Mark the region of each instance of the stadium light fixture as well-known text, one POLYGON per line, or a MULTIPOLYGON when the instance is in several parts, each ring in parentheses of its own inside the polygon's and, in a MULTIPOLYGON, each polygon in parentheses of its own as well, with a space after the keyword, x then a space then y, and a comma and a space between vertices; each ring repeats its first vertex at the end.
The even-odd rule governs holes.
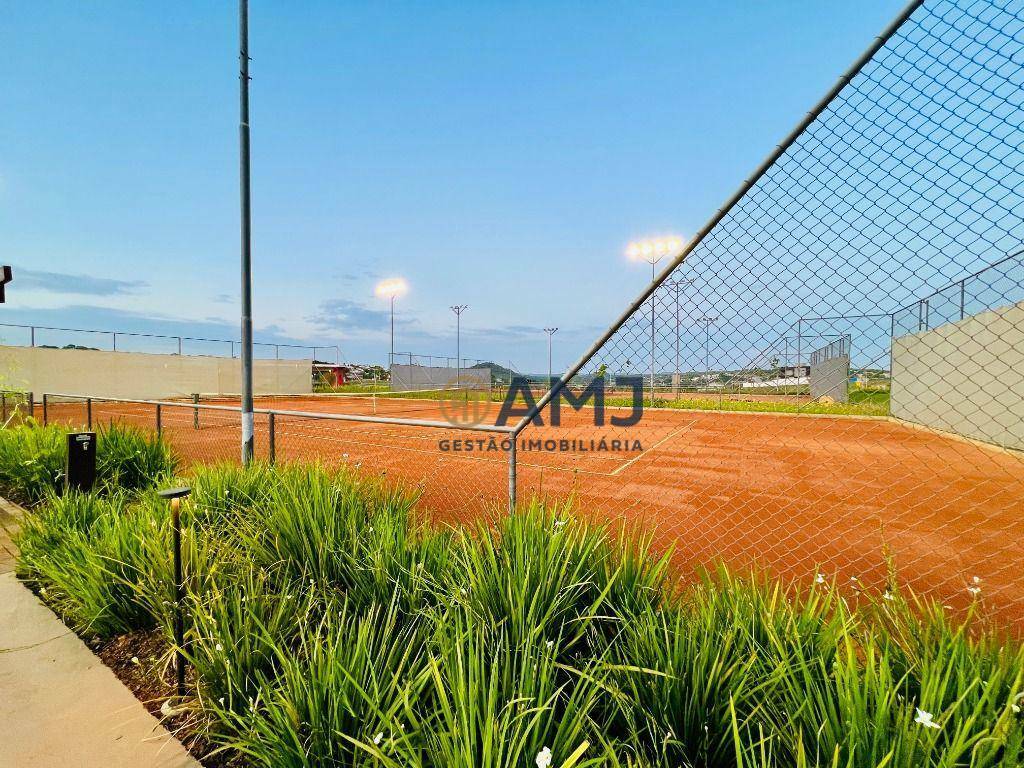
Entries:
POLYGON ((394 303, 396 298, 405 294, 408 290, 408 285, 404 278, 398 277, 383 280, 376 286, 375 291, 376 296, 380 298, 387 298, 390 302, 390 341, 389 372, 394 363, 394 303))
MULTIPOLYGON (((652 284, 656 278, 656 264, 662 259, 669 256, 675 256, 683 248, 683 238, 675 235, 656 237, 630 242, 626 248, 626 256, 633 261, 643 261, 651 264, 652 284)), ((655 293, 651 294, 651 340, 650 373, 651 406, 655 405, 655 373, 656 361, 655 338, 655 293)))

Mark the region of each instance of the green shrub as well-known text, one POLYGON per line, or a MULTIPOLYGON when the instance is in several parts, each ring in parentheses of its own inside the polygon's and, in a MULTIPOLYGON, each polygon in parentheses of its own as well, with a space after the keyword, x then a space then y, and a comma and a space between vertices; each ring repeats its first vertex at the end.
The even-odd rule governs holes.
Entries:
POLYGON ((139 580, 143 565, 143 550, 139 541, 155 529, 150 507, 131 503, 124 491, 105 496, 70 493, 58 498, 54 496, 25 517, 16 539, 19 549, 19 569, 22 575, 40 586, 42 593, 72 627, 83 633, 107 636, 153 625, 153 617, 139 598, 134 586, 139 580))
MULTIPOLYGON (((0 429, 0 494, 20 503, 35 504, 51 493, 58 493, 63 489, 67 456, 67 429, 56 425, 42 426, 33 420, 22 425, 0 429)), ((99 429, 97 435, 97 484, 100 489, 142 489, 151 487, 174 472, 177 462, 168 444, 157 436, 132 425, 113 423, 99 429)))
POLYGON ((32 504, 36 503, 48 493, 63 486, 67 451, 65 430, 57 426, 43 427, 33 421, 22 425, 0 429, 0 494, 16 502, 32 504))
MULTIPOLYGON (((682 587, 669 587, 665 558, 651 556, 647 541, 573 518, 568 508, 532 504, 490 526, 441 531, 424 527, 409 495, 354 474, 310 465, 256 466, 242 469, 225 465, 198 469, 187 479, 195 491, 182 510, 187 655, 195 671, 196 706, 210 724, 213 741, 265 766, 385 766, 529 768, 550 751, 552 766, 764 766, 900 767, 1014 766, 1024 761, 1024 652, 1020 643, 1000 636, 970 615, 957 621, 940 607, 897 592, 849 606, 835 585, 795 586, 719 570, 682 587)), ((167 505, 150 491, 112 491, 48 497, 28 514, 20 537, 20 569, 78 629, 103 635, 156 625, 173 647, 173 578, 167 505)), ((142 486, 141 465, 163 466, 159 455, 110 475, 142 486)))
POLYGON ((168 443, 153 433, 132 425, 114 422, 100 427, 97 433, 97 479, 100 484, 111 488, 137 490, 152 487, 173 474, 177 466, 177 461, 168 443))

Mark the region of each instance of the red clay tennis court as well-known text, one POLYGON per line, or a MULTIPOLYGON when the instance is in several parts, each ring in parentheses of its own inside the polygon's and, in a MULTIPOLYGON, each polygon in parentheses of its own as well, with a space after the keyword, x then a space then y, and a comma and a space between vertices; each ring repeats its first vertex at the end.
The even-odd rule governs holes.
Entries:
MULTIPOLYGON (((1015 536, 1024 506, 1024 456, 883 418, 649 409, 634 427, 594 426, 592 410, 563 410, 561 426, 529 426, 518 439, 518 499, 573 500, 581 514, 653 531, 658 548, 674 546, 676 564, 685 570, 720 560, 738 569, 759 566, 796 580, 811 580, 819 573, 858 588, 884 588, 888 555, 898 569, 900 582, 960 609, 976 598, 1004 619, 1024 624, 1024 561, 1015 536)), ((346 464, 419 490, 423 506, 438 521, 463 521, 507 508, 508 458, 504 436, 450 428, 340 421, 276 414, 275 451, 277 460, 315 459, 331 465, 346 464)), ((309 396, 258 398, 257 409, 428 419, 471 418, 492 424, 500 406, 489 402, 451 403, 423 399, 309 396)), ((186 463, 236 458, 239 450, 238 412, 230 410, 196 410, 186 405, 161 408, 161 426, 186 463)), ((122 419, 153 428, 155 416, 153 405, 93 401, 93 423, 122 419)), ((84 423, 84 403, 50 403, 50 420, 84 423)), ((268 456, 267 414, 257 414, 257 455, 268 456)))

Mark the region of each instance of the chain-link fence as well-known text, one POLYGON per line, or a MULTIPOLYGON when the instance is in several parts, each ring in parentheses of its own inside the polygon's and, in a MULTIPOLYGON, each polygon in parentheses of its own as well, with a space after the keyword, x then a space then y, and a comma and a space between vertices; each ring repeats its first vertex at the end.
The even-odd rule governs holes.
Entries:
MULTIPOLYGON (((463 521, 508 510, 511 468, 514 452, 510 427, 494 427, 494 402, 466 392, 455 392, 448 400, 383 396, 261 397, 254 415, 256 460, 269 461, 315 461, 327 466, 347 465, 368 476, 380 477, 417 495, 436 521, 463 521)), ((35 407, 36 420, 71 428, 102 429, 112 424, 127 424, 161 434, 171 445, 183 468, 196 464, 240 460, 240 407, 224 397, 218 402, 137 400, 45 393, 35 407)))
POLYGON ((606 401, 616 405, 620 377, 641 377, 647 410, 633 426, 595 425, 595 409, 561 409, 559 426, 552 426, 552 401, 542 400, 538 419, 519 433, 519 497, 574 498, 580 509, 599 516, 656 527, 661 543, 675 546, 678 564, 689 568, 722 560, 736 568, 758 567, 799 580, 836 576, 854 586, 886 589, 887 567, 894 563, 901 583, 960 608, 979 598, 1007 619, 1024 621, 1024 557, 1016 540, 1024 507, 1024 286, 1019 255, 1024 235, 1024 4, 1018 0, 928 0, 908 8, 595 345, 562 378, 577 388, 598 376, 607 383, 606 401))
MULTIPOLYGON (((495 393, 451 392, 262 400, 256 415, 258 456, 268 460, 307 459, 352 465, 417 489, 429 509, 442 518, 462 519, 536 497, 573 505, 582 513, 652 529, 684 570, 721 561, 736 569, 757 567, 792 580, 837 577, 853 589, 892 588, 889 577, 959 609, 979 599, 1004 620, 1024 624, 1024 560, 1015 537, 1024 508, 1024 141, 1024 0, 928 0, 911 5, 550 391, 519 389, 522 418, 514 428, 498 426, 495 393)), ((240 442, 237 404, 131 402, 47 397, 42 418, 83 425, 121 420, 161 430, 185 461, 237 460, 240 442)))
POLYGON ((13 426, 20 424, 33 415, 34 406, 32 393, 8 389, 0 390, 0 427, 13 426))

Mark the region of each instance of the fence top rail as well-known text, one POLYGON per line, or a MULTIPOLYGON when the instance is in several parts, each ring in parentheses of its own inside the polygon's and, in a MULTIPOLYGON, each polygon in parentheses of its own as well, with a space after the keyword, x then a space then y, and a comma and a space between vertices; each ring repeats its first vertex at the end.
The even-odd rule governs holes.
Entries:
POLYGON ((1024 247, 1010 253, 998 260, 989 264, 977 271, 960 278, 947 284, 931 293, 912 302, 896 309, 892 312, 892 316, 914 310, 934 297, 941 295, 953 288, 963 285, 1008 262, 1021 259, 1024 255, 1024 247))
MULTIPOLYGON (((0 322, 0 327, 43 330, 72 333, 82 333, 144 338, 178 340, 210 343, 242 345, 239 340, 198 337, 174 334, 165 334, 98 329, 89 329, 49 326, 34 324, 24 324, 0 322)), ((302 344, 279 342, 268 342, 254 341, 253 346, 260 346, 311 350, 328 349, 338 349, 338 345, 328 344, 302 344)))
MULTIPOLYGON (((388 424, 450 430, 510 434, 514 433, 514 427, 485 424, 462 424, 445 421, 366 415, 344 414, 276 409, 254 408, 253 412, 258 414, 338 421, 388 424)), ((42 395, 48 398, 58 397, 72 399, 137 404, 241 413, 240 406, 215 405, 182 401, 151 400, 75 394, 47 392, 42 395)))

